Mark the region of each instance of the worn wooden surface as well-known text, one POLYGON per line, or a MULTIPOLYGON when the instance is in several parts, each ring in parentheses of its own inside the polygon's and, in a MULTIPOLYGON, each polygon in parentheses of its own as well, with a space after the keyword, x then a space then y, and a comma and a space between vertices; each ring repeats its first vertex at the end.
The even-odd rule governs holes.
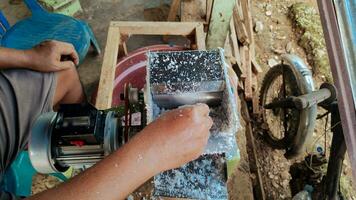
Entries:
POLYGON ((264 190, 262 176, 260 169, 260 165, 258 161, 258 157, 256 149, 255 139, 253 133, 253 132, 250 115, 249 116, 248 106, 246 102, 242 96, 241 99, 241 115, 246 124, 245 128, 246 130, 245 134, 246 134, 247 145, 249 146, 248 151, 250 166, 251 173, 253 173, 256 175, 255 184, 254 183, 255 189, 254 187, 255 195, 256 199, 263 200, 267 199, 264 190))
POLYGON ((203 24, 200 23, 200 24, 196 26, 195 31, 195 38, 198 51, 199 50, 204 50, 206 49, 205 38, 204 28, 203 24))
POLYGON ((252 107, 253 111, 252 109, 253 114, 259 114, 260 110, 259 102, 259 98, 258 83, 258 77, 254 74, 252 74, 252 100, 251 98, 252 102, 252 107))
POLYGON ((237 4, 234 8, 233 13, 233 19, 235 27, 235 31, 238 39, 243 45, 248 45, 250 42, 246 28, 244 24, 243 17, 240 13, 239 11, 239 7, 237 4))
POLYGON ((250 41, 254 40, 253 39, 252 20, 250 9, 250 4, 249 0, 240 0, 241 4, 241 6, 243 17, 244 26, 246 27, 247 34, 250 41))
POLYGON ((241 60, 239 48, 238 42, 236 34, 235 27, 233 20, 232 18, 230 22, 230 27, 229 38, 231 42, 232 50, 232 56, 233 54, 235 61, 236 59, 236 63, 240 69, 241 67, 241 60))
POLYGON ((207 1, 206 4, 206 23, 209 24, 210 22, 211 14, 213 3, 214 0, 205 0, 207 1))
POLYGON ((112 99, 112 95, 114 87, 114 81, 113 83, 115 72, 116 67, 119 48, 120 38, 120 32, 119 27, 115 26, 110 26, 108 32, 107 42, 106 44, 104 57, 102 66, 97 96, 96 101, 96 108, 101 109, 106 109, 111 107, 112 99))
POLYGON ((252 66, 253 68, 252 69, 255 74, 262 73, 263 71, 261 67, 257 62, 255 58, 252 58, 252 66))
POLYGON ((224 3, 222 3, 218 0, 216 0, 213 4, 211 14, 210 22, 206 41, 207 49, 212 49, 220 47, 223 48, 225 43, 226 37, 229 31, 230 21, 233 13, 233 9, 235 4, 235 0, 224 0, 224 3))
POLYGON ((121 21, 119 22, 112 22, 111 26, 121 27, 120 28, 120 33, 122 34, 129 35, 133 35, 137 34, 142 35, 189 35, 194 33, 195 28, 198 24, 194 22, 143 22, 125 21, 121 21))
POLYGON ((246 48, 248 47, 244 46, 240 46, 239 48, 240 52, 241 65, 240 70, 241 68, 241 73, 242 73, 240 77, 243 81, 246 79, 246 62, 245 64, 246 60, 246 48))
POLYGON ((250 0, 241 0, 241 4, 243 16, 243 18, 246 29, 250 43, 249 44, 250 53, 252 58, 256 57, 255 56, 255 46, 253 34, 253 27, 252 22, 251 9, 250 0))
MULTIPOLYGON (((240 67, 241 75, 240 77, 243 82, 244 87, 244 91, 246 100, 254 102, 254 107, 258 101, 258 95, 254 94, 258 92, 257 74, 262 72, 262 70, 255 58, 255 44, 254 40, 251 10, 250 0, 236 0, 235 6, 233 10, 233 23, 237 39, 241 46, 239 46, 240 52, 240 57, 241 63, 240 67)), ((253 108, 257 111, 258 108, 253 108)), ((230 24, 230 30, 232 27, 230 24)))
POLYGON ((243 49, 245 55, 244 66, 246 78, 245 79, 245 83, 244 88, 245 86, 245 96, 246 100, 251 100, 253 96, 252 83, 252 75, 251 58, 250 49, 246 46, 244 46, 243 49))

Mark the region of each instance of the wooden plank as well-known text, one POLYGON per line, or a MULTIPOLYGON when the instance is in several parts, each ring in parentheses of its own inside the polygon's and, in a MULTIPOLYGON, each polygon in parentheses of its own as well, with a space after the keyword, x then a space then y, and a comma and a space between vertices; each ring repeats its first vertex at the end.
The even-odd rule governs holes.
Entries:
POLYGON ((238 15, 240 20, 243 21, 244 20, 241 4, 241 0, 236 0, 235 6, 234 9, 236 9, 238 15))
POLYGON ((260 164, 258 161, 258 155, 256 149, 255 138, 254 138, 252 126, 247 104, 245 100, 240 95, 241 103, 241 115, 244 120, 246 123, 245 130, 246 140, 247 146, 250 148, 247 148, 249 157, 248 155, 250 166, 250 172, 256 174, 257 179, 254 184, 254 192, 255 190, 256 199, 265 200, 266 198, 265 191, 264 191, 262 175, 260 169, 260 164))
POLYGON ((241 14, 239 14, 238 8, 237 4, 234 8, 233 13, 233 19, 235 26, 236 34, 237 36, 239 41, 244 45, 248 45, 250 42, 250 40, 245 26, 241 14))
POLYGON ((240 79, 241 78, 244 80, 246 77, 246 62, 245 64, 246 57, 245 52, 245 48, 248 48, 245 46, 240 46, 239 48, 240 52, 241 64, 241 75, 240 79))
POLYGON ((246 28, 247 34, 250 41, 253 37, 252 27, 252 20, 250 10, 250 5, 249 0, 240 0, 241 4, 242 11, 243 17, 243 22, 246 28))
POLYGON ((255 74, 251 74, 252 79, 251 77, 251 83, 252 89, 254 93, 258 93, 257 89, 258 91, 258 84, 257 75, 255 74))
POLYGON ((240 78, 238 85, 238 91, 243 90, 244 90, 244 85, 242 80, 240 78))
POLYGON ((230 33, 229 38, 232 48, 232 50, 233 58, 235 62, 231 62, 234 63, 233 68, 240 78, 244 80, 246 78, 245 71, 243 68, 242 60, 244 60, 245 60, 245 55, 242 59, 240 53, 240 47, 239 47, 236 35, 234 23, 232 18, 230 24, 230 33))
POLYGON ((195 38, 198 51, 199 50, 206 50, 206 46, 205 41, 206 36, 204 32, 204 28, 203 24, 200 23, 197 27, 196 25, 195 32, 195 38))
POLYGON ((251 58, 254 58, 255 56, 255 50, 253 32, 252 20, 251 11, 250 12, 251 8, 250 1, 248 0, 241 0, 242 14, 243 12, 244 22, 245 26, 247 31, 248 37, 250 41, 250 45, 249 46, 250 50, 251 58))
POLYGON ((170 9, 167 19, 167 21, 176 21, 176 17, 178 13, 179 8, 181 1, 182 0, 172 0, 171 7, 170 5, 170 9))
POLYGON ((110 26, 108 32, 107 41, 105 49, 105 53, 104 55, 99 84, 97 97, 96 100, 96 108, 101 109, 107 109, 111 107, 112 99, 112 95, 114 87, 114 82, 115 70, 117 62, 117 58, 119 49, 120 39, 120 32, 119 27, 115 26, 110 26))
POLYGON ((236 35, 234 23, 232 18, 231 20, 230 23, 230 32, 229 37, 231 42, 232 48, 232 53, 236 61, 236 63, 241 69, 241 60, 238 43, 236 35))
POLYGON ((120 33, 126 35, 180 35, 184 35, 184 36, 193 34, 194 30, 195 32, 195 27, 199 25, 199 23, 195 22, 137 22, 129 21, 121 22, 116 21, 111 23, 111 26, 118 27, 120 27, 120 33))
POLYGON ((210 22, 211 14, 213 3, 214 0, 207 0, 206 5, 206 24, 209 24, 210 22))
POLYGON ((262 73, 263 71, 261 67, 257 62, 254 57, 253 59, 252 57, 252 62, 251 60, 252 64, 252 69, 255 74, 262 73))
POLYGON ((207 1, 205 0, 182 0, 181 5, 181 21, 186 22, 199 22, 206 23, 206 12, 207 14, 206 5, 207 1))
POLYGON ((252 100, 253 95, 252 86, 252 75, 251 58, 250 49, 248 47, 244 46, 245 59, 246 60, 241 62, 244 62, 245 66, 246 77, 245 82, 245 96, 246 100, 252 100))
POLYGON ((252 19, 250 10, 251 8, 250 1, 248 0, 241 0, 241 5, 243 17, 243 19, 246 29, 248 37, 250 41, 249 48, 247 51, 245 49, 246 57, 245 61, 246 63, 246 70, 245 91, 245 96, 246 100, 253 100, 254 91, 253 90, 252 62, 253 58, 254 59, 255 55, 255 51, 253 34, 252 25, 252 19))
POLYGON ((253 114, 258 114, 260 113, 259 100, 258 83, 258 78, 256 74, 252 74, 252 92, 253 90, 252 104, 253 114))
POLYGON ((235 0, 224 0, 224 4, 220 2, 222 1, 216 0, 213 4, 211 16, 207 38, 206 42, 207 44, 207 49, 212 49, 220 47, 224 47, 225 42, 229 29, 230 21, 233 13, 233 9, 235 4, 235 0))

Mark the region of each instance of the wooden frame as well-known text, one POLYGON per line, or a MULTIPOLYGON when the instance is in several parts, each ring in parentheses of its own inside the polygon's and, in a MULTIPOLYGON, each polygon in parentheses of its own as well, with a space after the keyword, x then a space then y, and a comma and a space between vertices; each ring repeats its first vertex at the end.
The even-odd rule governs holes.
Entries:
POLYGON ((125 43, 128 38, 132 35, 171 35, 190 36, 194 36, 195 41, 190 44, 200 50, 205 50, 205 40, 203 23, 195 22, 141 22, 119 21, 111 21, 109 28, 101 72, 97 96, 96 102, 95 106, 99 109, 107 109, 112 107, 112 95, 114 87, 114 79, 116 67, 118 59, 118 55, 120 51, 128 52, 125 43))

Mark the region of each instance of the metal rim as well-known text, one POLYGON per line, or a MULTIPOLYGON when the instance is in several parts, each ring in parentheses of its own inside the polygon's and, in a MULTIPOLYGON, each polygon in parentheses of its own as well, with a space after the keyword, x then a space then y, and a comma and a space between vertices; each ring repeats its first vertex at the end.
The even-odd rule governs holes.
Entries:
POLYGON ((59 172, 55 166, 55 162, 52 158, 51 151, 51 141, 53 126, 55 122, 57 116, 57 112, 49 112, 43 114, 39 116, 35 122, 31 132, 29 143, 29 154, 30 160, 33 166, 38 172, 43 173, 55 173, 59 172))
MULTIPOLYGON (((298 155, 305 150, 305 148, 311 140, 314 130, 317 113, 317 106, 315 105, 307 109, 302 110, 300 116, 304 122, 299 124, 298 133, 294 139, 292 143, 288 149, 285 155, 288 158, 292 158, 298 155)), ((303 94, 308 94, 315 90, 313 78, 311 72, 301 58, 295 55, 289 54, 283 54, 282 57, 284 63, 290 65, 292 70, 295 71, 296 77, 300 80, 300 84, 299 88, 303 91, 303 94)))
POLYGON ((111 111, 107 113, 105 121, 104 134, 104 148, 105 156, 108 155, 114 151, 117 150, 120 144, 119 143, 119 134, 120 136, 118 129, 118 119, 115 115, 115 112, 111 111))

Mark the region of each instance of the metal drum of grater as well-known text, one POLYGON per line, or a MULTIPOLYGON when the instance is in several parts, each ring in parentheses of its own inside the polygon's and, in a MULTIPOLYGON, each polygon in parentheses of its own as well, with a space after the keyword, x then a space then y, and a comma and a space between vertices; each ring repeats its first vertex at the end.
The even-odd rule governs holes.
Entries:
POLYGON ((235 134, 239 125, 237 114, 237 107, 232 88, 227 73, 227 67, 224 61, 223 49, 208 51, 187 51, 165 52, 148 52, 148 59, 145 98, 147 113, 147 122, 149 123, 166 111, 184 105, 199 103, 206 103, 210 108, 210 115, 213 120, 213 125, 210 131, 210 137, 204 153, 200 158, 185 165, 180 168, 167 171, 159 174, 154 177, 154 194, 158 196, 200 199, 228 199, 226 183, 227 177, 227 167, 231 164, 236 163, 239 157, 239 153, 236 142, 235 134))

